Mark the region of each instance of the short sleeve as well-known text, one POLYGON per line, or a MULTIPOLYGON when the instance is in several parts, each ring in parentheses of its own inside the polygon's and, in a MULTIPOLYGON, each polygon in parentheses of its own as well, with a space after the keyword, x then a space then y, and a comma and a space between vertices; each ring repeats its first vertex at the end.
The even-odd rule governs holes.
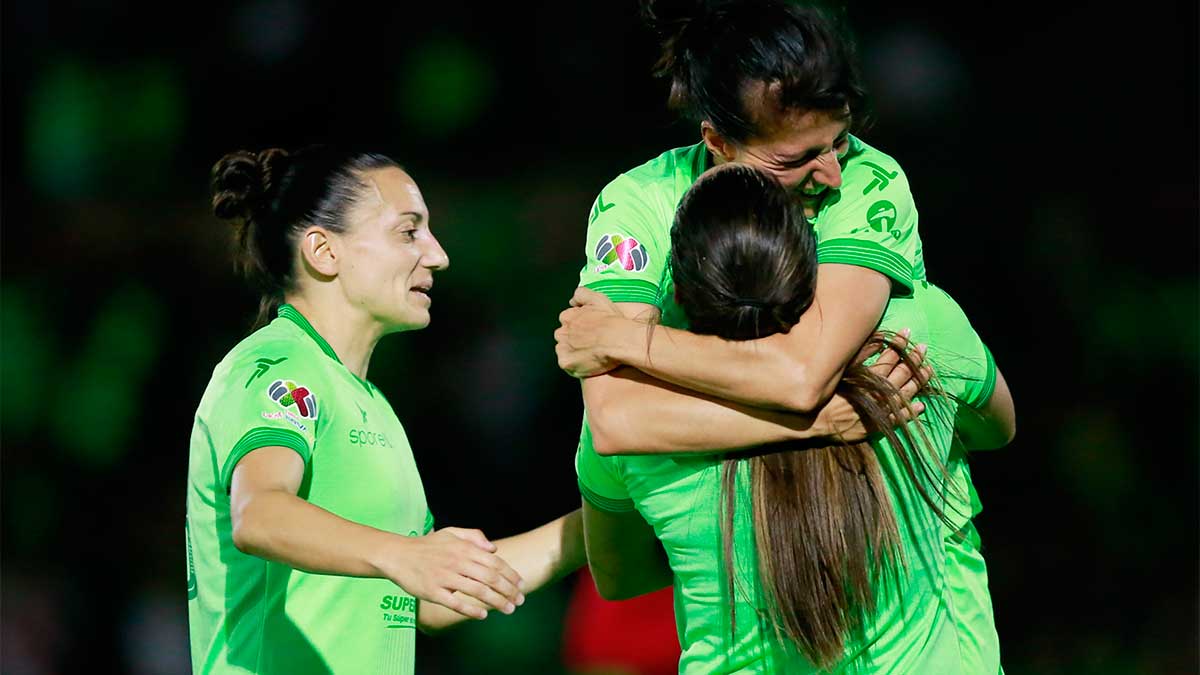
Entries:
POLYGON ((285 348, 275 352, 267 349, 233 360, 224 374, 205 421, 220 471, 220 479, 226 492, 230 490, 233 471, 239 461, 248 453, 261 447, 280 446, 294 450, 307 465, 314 449, 322 413, 323 393, 317 374, 317 368, 287 354, 285 348))
POLYGON ((974 408, 981 408, 986 405, 994 392, 996 381, 996 363, 992 354, 985 344, 980 341, 978 346, 982 349, 983 357, 983 367, 978 377, 969 380, 964 395, 964 403, 974 408))
POLYGON ((586 240, 586 262, 580 273, 580 285, 604 294, 615 302, 634 302, 657 305, 669 251, 669 222, 672 214, 664 211, 646 189, 627 175, 621 175, 602 190, 595 201, 590 214, 586 240))
POLYGON ((911 294, 916 271, 923 268, 918 230, 918 216, 907 178, 895 160, 879 152, 864 148, 859 140, 853 139, 859 151, 847 164, 843 171, 843 184, 840 190, 830 195, 814 221, 818 236, 818 262, 848 264, 869 268, 882 273, 893 281, 898 296, 911 294))
POLYGON ((582 496, 590 504, 600 510, 618 513, 632 512, 636 509, 620 474, 618 464, 620 457, 603 457, 595 452, 591 439, 590 431, 585 420, 576 457, 576 468, 579 488, 582 496))

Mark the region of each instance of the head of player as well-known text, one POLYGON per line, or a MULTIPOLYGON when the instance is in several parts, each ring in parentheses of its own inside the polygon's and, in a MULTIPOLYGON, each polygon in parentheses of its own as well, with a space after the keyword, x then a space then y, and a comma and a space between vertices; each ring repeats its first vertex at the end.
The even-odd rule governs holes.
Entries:
POLYGON ((847 152, 850 124, 863 105, 864 91, 857 72, 853 44, 831 19, 815 8, 781 0, 647 0, 642 13, 662 40, 662 52, 655 73, 670 80, 670 106, 697 123, 715 162, 739 161, 765 170, 785 186, 799 190, 805 201, 817 201, 824 191, 841 187, 840 156, 847 152))
POLYGON ((388 333, 422 328, 429 324, 433 273, 447 268, 449 259, 429 228, 429 211, 415 182, 394 160, 380 154, 348 152, 320 145, 291 152, 276 148, 257 153, 237 152, 226 155, 215 164, 212 175, 213 210, 218 217, 234 221, 237 231, 239 267, 262 293, 259 321, 263 325, 283 301, 295 306, 306 316, 320 318, 327 325, 350 325, 362 336, 375 340, 388 333))
MULTIPOLYGON (((726 572, 732 598, 734 578, 732 534, 737 498, 737 462, 750 463, 752 517, 760 580, 766 593, 768 614, 780 639, 789 639, 816 666, 829 667, 845 657, 845 638, 861 627, 878 602, 877 586, 895 567, 900 541, 896 517, 874 448, 864 443, 815 449, 809 448, 725 460, 722 473, 723 530, 726 572)), ((817 268, 815 234, 788 191, 764 171, 734 162, 708 170, 682 199, 671 233, 675 299, 687 317, 692 331, 733 340, 755 339, 790 330, 814 299, 817 268)), ((903 456, 901 463, 915 483, 926 460, 905 427, 894 428, 888 417, 899 414, 890 385, 859 365, 851 365, 837 391, 853 403, 870 428, 880 431, 903 456)))

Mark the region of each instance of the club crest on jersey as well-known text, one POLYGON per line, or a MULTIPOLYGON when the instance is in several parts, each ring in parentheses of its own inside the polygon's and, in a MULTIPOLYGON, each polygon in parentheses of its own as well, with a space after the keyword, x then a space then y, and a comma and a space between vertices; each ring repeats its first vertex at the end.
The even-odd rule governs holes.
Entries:
POLYGON ((304 418, 315 419, 317 415, 317 404, 315 396, 308 388, 289 381, 277 380, 267 389, 268 396, 282 407, 288 408, 294 405, 299 415, 304 418))
POLYGON ((639 272, 645 269, 648 263, 648 255, 646 249, 639 241, 632 237, 624 237, 619 234, 605 234, 599 240, 594 251, 596 260, 601 263, 594 268, 598 273, 617 265, 625 270, 639 272))
POLYGON ((902 236, 897 224, 897 212, 895 207, 890 201, 880 200, 875 203, 867 210, 866 219, 870 227, 876 232, 888 232, 893 238, 898 239, 902 236))

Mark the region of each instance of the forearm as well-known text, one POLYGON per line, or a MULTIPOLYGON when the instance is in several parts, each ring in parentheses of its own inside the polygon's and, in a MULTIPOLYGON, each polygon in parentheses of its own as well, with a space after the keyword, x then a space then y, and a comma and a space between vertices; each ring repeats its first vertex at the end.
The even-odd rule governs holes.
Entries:
POLYGON ((382 574, 375 562, 389 544, 394 545, 401 536, 346 520, 291 494, 281 491, 263 491, 244 501, 233 515, 234 524, 233 535, 235 545, 243 552, 313 573, 360 577, 378 577, 382 574))
POLYGON ((629 338, 616 343, 613 356, 616 360, 666 382, 697 392, 739 404, 768 409, 809 412, 802 407, 817 399, 828 383, 814 373, 812 366, 805 357, 809 350, 787 350, 780 336, 744 341, 730 341, 658 325, 650 329, 647 345, 647 330, 631 326, 629 338))
POLYGON ((600 510, 585 501, 584 506, 584 529, 589 568, 598 592, 604 598, 610 600, 622 600, 649 593, 670 585, 673 580, 673 574, 664 550, 653 531, 637 512, 616 514, 600 510))
POLYGON ((822 433, 814 424, 814 416, 773 411, 735 403, 689 390, 653 378, 643 372, 629 368, 623 368, 610 374, 587 379, 583 386, 594 447, 600 455, 627 454, 673 454, 706 453, 747 448, 784 441, 812 439, 822 433))
POLYGON ((610 324, 615 332, 600 341, 610 349, 612 358, 667 382, 744 405, 813 414, 833 393, 845 368, 878 325, 888 301, 892 283, 880 273, 851 265, 821 264, 815 301, 790 331, 751 341, 730 341, 659 326, 650 330, 629 321, 610 324))
MULTIPOLYGON (((579 569, 587 563, 583 532, 581 510, 576 510, 530 531, 496 541, 497 554, 519 573, 522 579, 521 590, 526 594, 534 592, 579 569)), ((432 603, 421 603, 418 612, 418 625, 425 633, 435 633, 472 619, 445 607, 432 603)), ((476 601, 475 605, 484 606, 476 601)))
POLYGON ((524 533, 496 541, 498 555, 505 560, 522 576, 522 592, 531 593, 577 570, 586 564, 586 554, 583 536, 581 511, 577 509, 544 525, 524 533))

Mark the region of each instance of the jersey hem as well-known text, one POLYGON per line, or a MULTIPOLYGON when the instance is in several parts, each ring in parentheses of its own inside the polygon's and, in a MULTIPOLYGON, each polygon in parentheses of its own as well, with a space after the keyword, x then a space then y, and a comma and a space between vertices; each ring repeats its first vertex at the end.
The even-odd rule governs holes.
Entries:
POLYGON ((595 492, 579 481, 578 486, 582 497, 590 504, 603 511, 614 513, 628 513, 636 510, 632 499, 617 499, 605 497, 595 492))

